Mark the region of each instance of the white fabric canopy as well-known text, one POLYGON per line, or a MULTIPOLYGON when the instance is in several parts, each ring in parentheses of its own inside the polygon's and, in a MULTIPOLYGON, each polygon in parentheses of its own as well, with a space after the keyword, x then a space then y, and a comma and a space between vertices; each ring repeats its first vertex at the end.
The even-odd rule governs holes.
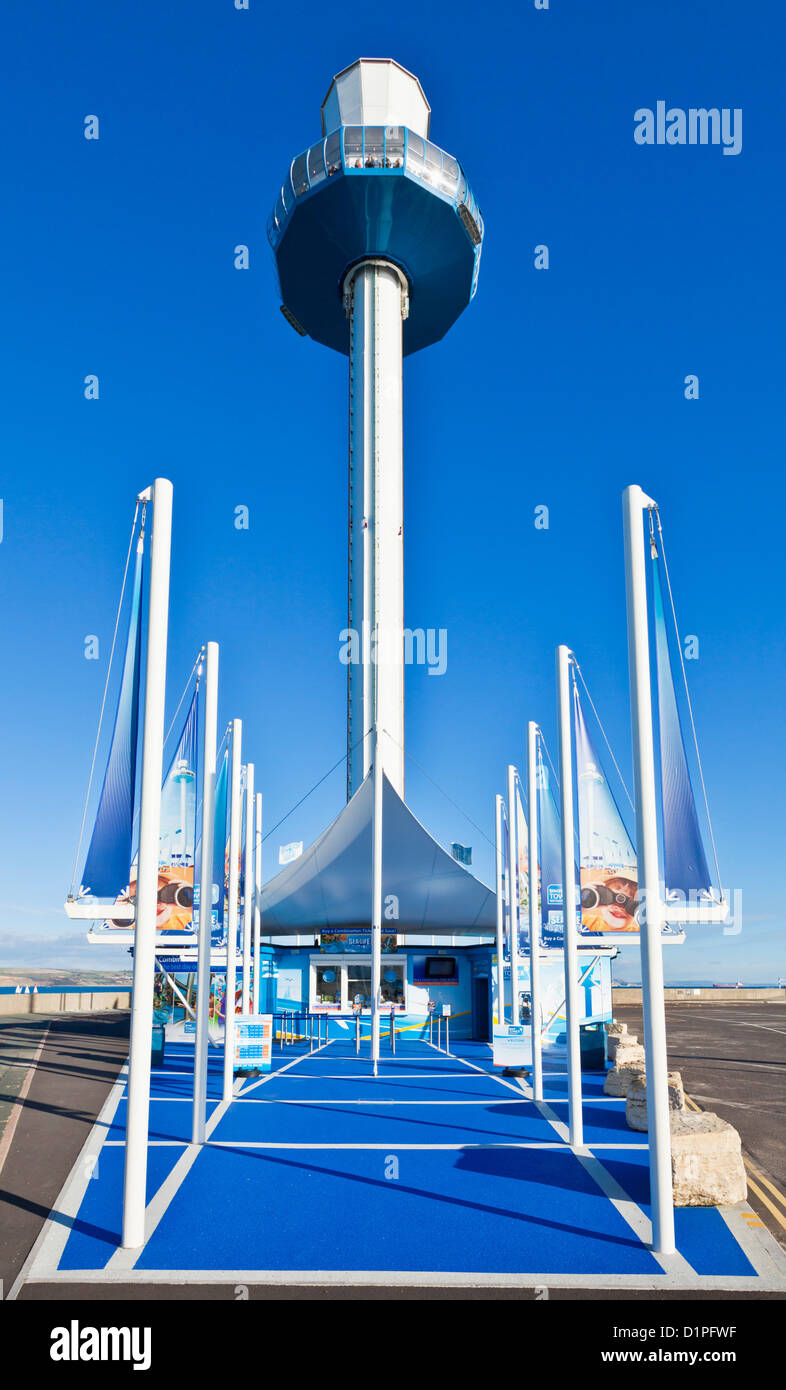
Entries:
MULTIPOLYGON (((298 858, 269 881, 261 890, 262 932, 275 936, 338 931, 370 924, 372 884, 372 777, 370 773, 356 793, 322 835, 298 858)), ((496 894, 448 854, 430 835, 403 802, 387 778, 383 776, 383 930, 426 935, 449 934, 478 936, 496 931, 496 894), (398 900, 397 918, 385 918, 385 898, 392 893, 398 900)))

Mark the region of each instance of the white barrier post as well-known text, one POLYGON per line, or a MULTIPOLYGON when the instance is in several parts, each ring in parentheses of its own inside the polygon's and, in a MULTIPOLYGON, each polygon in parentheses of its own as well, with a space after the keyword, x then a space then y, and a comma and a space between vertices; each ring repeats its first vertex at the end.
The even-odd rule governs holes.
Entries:
POLYGON ((242 720, 234 719, 232 724, 229 859, 227 925, 227 966, 226 981, 223 1083, 222 1098, 225 1103, 231 1101, 233 1091, 234 1057, 236 968, 239 880, 238 860, 241 831, 241 790, 242 720))
POLYGON ((531 1018, 533 1096, 536 1101, 543 1101, 540 987, 540 956, 541 910, 539 895, 538 816, 537 751, 538 725, 530 720, 528 724, 527 759, 528 803, 529 915, 531 1018))
POLYGON ((207 642, 205 665, 204 714, 202 749, 202 800, 197 991, 192 1129, 192 1144, 205 1143, 209 1023, 213 869, 217 725, 218 646, 215 642, 207 642))
POLYGON ((646 1061, 653 1251, 664 1254, 675 1252, 675 1240, 671 1161, 671 1141, 661 933, 664 913, 660 892, 656 786, 655 775, 643 511, 656 504, 637 486, 630 486, 623 493, 624 540, 637 856, 638 860, 640 937, 645 1057, 646 1061))
POLYGON ((248 763, 246 767, 245 802, 244 890, 242 1011, 244 1015, 250 1013, 251 1003, 251 970, 254 906, 254 812, 255 808, 254 791, 254 763, 248 763))
POLYGON ((372 999, 371 1028, 371 1055, 373 1063, 373 1075, 377 1075, 380 1050, 381 939, 382 897, 382 828, 383 778, 380 728, 375 724, 373 775, 372 857, 372 915, 371 926, 372 970, 371 989, 372 999))
POLYGON ((254 949, 253 988, 253 1014, 259 1014, 261 958, 261 898, 262 876, 262 793, 256 792, 255 831, 254 899, 254 911, 253 915, 254 929, 253 945, 254 949))
POLYGON ((160 477, 139 499, 153 503, 143 723, 143 736, 133 971, 123 1203, 122 1247, 131 1250, 144 1245, 155 958, 166 676, 173 485, 160 477))
POLYGON ((499 1025, 504 1023, 504 912, 503 889, 503 843, 502 810, 503 798, 499 794, 495 798, 496 856, 496 937, 497 971, 497 985, 495 999, 495 1008, 499 1025))
POLYGON ((519 895, 518 872, 518 824, 516 794, 516 768, 509 764, 508 769, 508 880, 511 982, 511 1024, 519 1025, 519 895))
POLYGON ((571 654, 569 647, 559 645, 557 652, 561 832, 562 866, 563 937, 565 984, 569 1112, 569 1137, 571 1146, 581 1146, 583 1142, 583 1122, 582 1103, 576 914, 575 854, 574 849, 574 785, 569 677, 571 654))

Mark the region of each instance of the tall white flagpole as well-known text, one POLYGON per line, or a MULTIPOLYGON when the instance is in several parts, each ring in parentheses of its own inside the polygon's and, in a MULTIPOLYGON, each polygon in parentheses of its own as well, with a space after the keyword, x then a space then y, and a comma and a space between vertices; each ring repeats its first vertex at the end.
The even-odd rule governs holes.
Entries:
POLYGON ((558 646, 557 653, 561 834, 564 957, 569 1111, 569 1141, 572 1146, 581 1146, 583 1142, 579 999, 574 838, 574 784, 569 676, 571 653, 567 646, 558 646))
POLYGON ((154 984, 165 703, 173 484, 160 477, 139 499, 152 502, 152 523, 142 747, 141 796, 135 918, 132 1009, 131 1016, 123 1205, 122 1246, 131 1250, 144 1245, 154 984))
POLYGON ((537 760, 537 745, 538 725, 530 720, 528 724, 527 753, 528 806, 529 914, 531 1015, 533 1096, 536 1101, 543 1100, 540 985, 540 952, 541 918, 538 843, 539 806, 538 799, 537 760))
POLYGON ((503 821, 502 812, 503 798, 498 794, 495 798, 496 856, 496 943, 497 965, 497 984, 494 1004, 498 1024, 504 1023, 504 911, 503 888, 503 821))
POLYGON ((234 1067, 235 1008, 239 881, 238 859, 241 834, 241 789, 242 721, 236 718, 232 723, 232 732, 228 892, 227 923, 227 962, 225 1008, 224 1060, 222 1100, 226 1103, 232 1100, 234 1067))
POLYGON ((644 1036, 646 1064, 652 1218, 652 1248, 660 1254, 675 1252, 667 1053, 661 932, 663 923, 663 906, 660 893, 656 786, 654 753, 643 511, 656 504, 636 485, 624 489, 623 503, 625 565, 638 878, 644 1036))
POLYGON ((202 807, 199 894, 199 927, 194 1081, 192 1127, 192 1144, 205 1143, 208 1054, 213 873, 217 724, 218 665, 219 651, 217 642, 208 642, 206 647, 202 755, 202 807))
POLYGON ((251 971, 254 907, 254 879, 255 861, 254 828, 255 801, 254 796, 254 764, 249 762, 246 767, 245 810, 244 887, 242 1012, 248 1014, 251 1008, 251 971))
POLYGON ((372 777, 373 804, 372 823, 372 910, 371 925, 372 969, 371 992, 371 1052, 374 1076, 377 1076, 380 1051, 381 936, 382 902, 382 830, 383 776, 381 746, 381 733, 377 723, 375 727, 374 754, 372 777))
POLYGON ((255 846, 254 869, 254 911, 253 915, 254 931, 253 943, 254 951, 253 984, 253 1014, 259 1014, 261 957, 261 898, 262 876, 262 813, 263 803, 262 794, 257 791, 255 801, 255 846))
POLYGON ((518 866, 518 825, 516 793, 516 768, 509 764, 507 777, 508 785, 508 880, 511 986, 511 1023, 515 1025, 519 1024, 519 899, 518 866))

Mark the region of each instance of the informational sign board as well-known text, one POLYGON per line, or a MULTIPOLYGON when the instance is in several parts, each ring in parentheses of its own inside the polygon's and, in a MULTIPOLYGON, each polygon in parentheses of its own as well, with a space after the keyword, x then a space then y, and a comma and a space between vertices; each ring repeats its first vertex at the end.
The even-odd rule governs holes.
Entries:
POLYGON ((249 1070, 270 1071, 272 1067, 272 1050, 273 1018, 272 1014, 247 1015, 237 1015, 235 1021, 233 1070, 238 1071, 245 1071, 249 1070))
POLYGON ((528 1067, 532 1065, 532 1041, 531 1030, 527 1025, 495 1024, 493 1030, 493 1062, 494 1066, 513 1067, 528 1067))
MULTIPOLYGON (((322 932, 319 938, 319 950, 325 953, 343 953, 348 954, 371 953, 372 941, 371 928, 358 927, 346 932, 322 932)), ((383 931, 381 937, 381 954, 391 954, 397 951, 397 935, 383 931)))

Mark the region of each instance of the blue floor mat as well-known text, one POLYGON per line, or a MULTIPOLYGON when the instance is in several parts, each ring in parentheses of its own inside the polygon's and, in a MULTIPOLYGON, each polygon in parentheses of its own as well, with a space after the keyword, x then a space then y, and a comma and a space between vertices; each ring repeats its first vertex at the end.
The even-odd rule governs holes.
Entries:
MULTIPOLYGON (((699 1275, 755 1275, 756 1271, 750 1263, 720 1214, 714 1207, 696 1208, 675 1208, 675 1228, 677 1247, 699 1275)), ((599 1156, 604 1165, 632 1200, 640 1206, 647 1216, 651 1217, 648 1149, 640 1151, 605 1151, 599 1156)))
MULTIPOLYGON (((150 1140, 173 1140, 179 1142, 190 1142, 192 1131, 192 1106, 187 1101, 177 1100, 168 1101, 164 1099, 150 1102, 149 1136, 150 1140)), ((127 1101, 123 1098, 119 1103, 112 1122, 107 1131, 107 1139, 112 1140, 124 1140, 126 1119, 127 1101)), ((208 1120, 216 1108, 218 1102, 208 1100, 206 1110, 208 1120)))
MULTIPOLYGON (((124 1149, 104 1147, 101 1151, 98 1164, 90 1181, 59 1264, 60 1270, 102 1269, 120 1244, 121 1236, 124 1149)), ((148 1202, 168 1176, 183 1151, 181 1147, 151 1148, 148 1153, 147 1196, 148 1202)))
POLYGON ((398 1155, 398 1178, 385 1178, 386 1153, 362 1151, 302 1151, 285 1153, 207 1149, 198 1159, 138 1263, 138 1269, 322 1270, 400 1270, 511 1273, 519 1272, 658 1273, 660 1268, 569 1152, 490 1150, 459 1153, 409 1152, 398 1155))

